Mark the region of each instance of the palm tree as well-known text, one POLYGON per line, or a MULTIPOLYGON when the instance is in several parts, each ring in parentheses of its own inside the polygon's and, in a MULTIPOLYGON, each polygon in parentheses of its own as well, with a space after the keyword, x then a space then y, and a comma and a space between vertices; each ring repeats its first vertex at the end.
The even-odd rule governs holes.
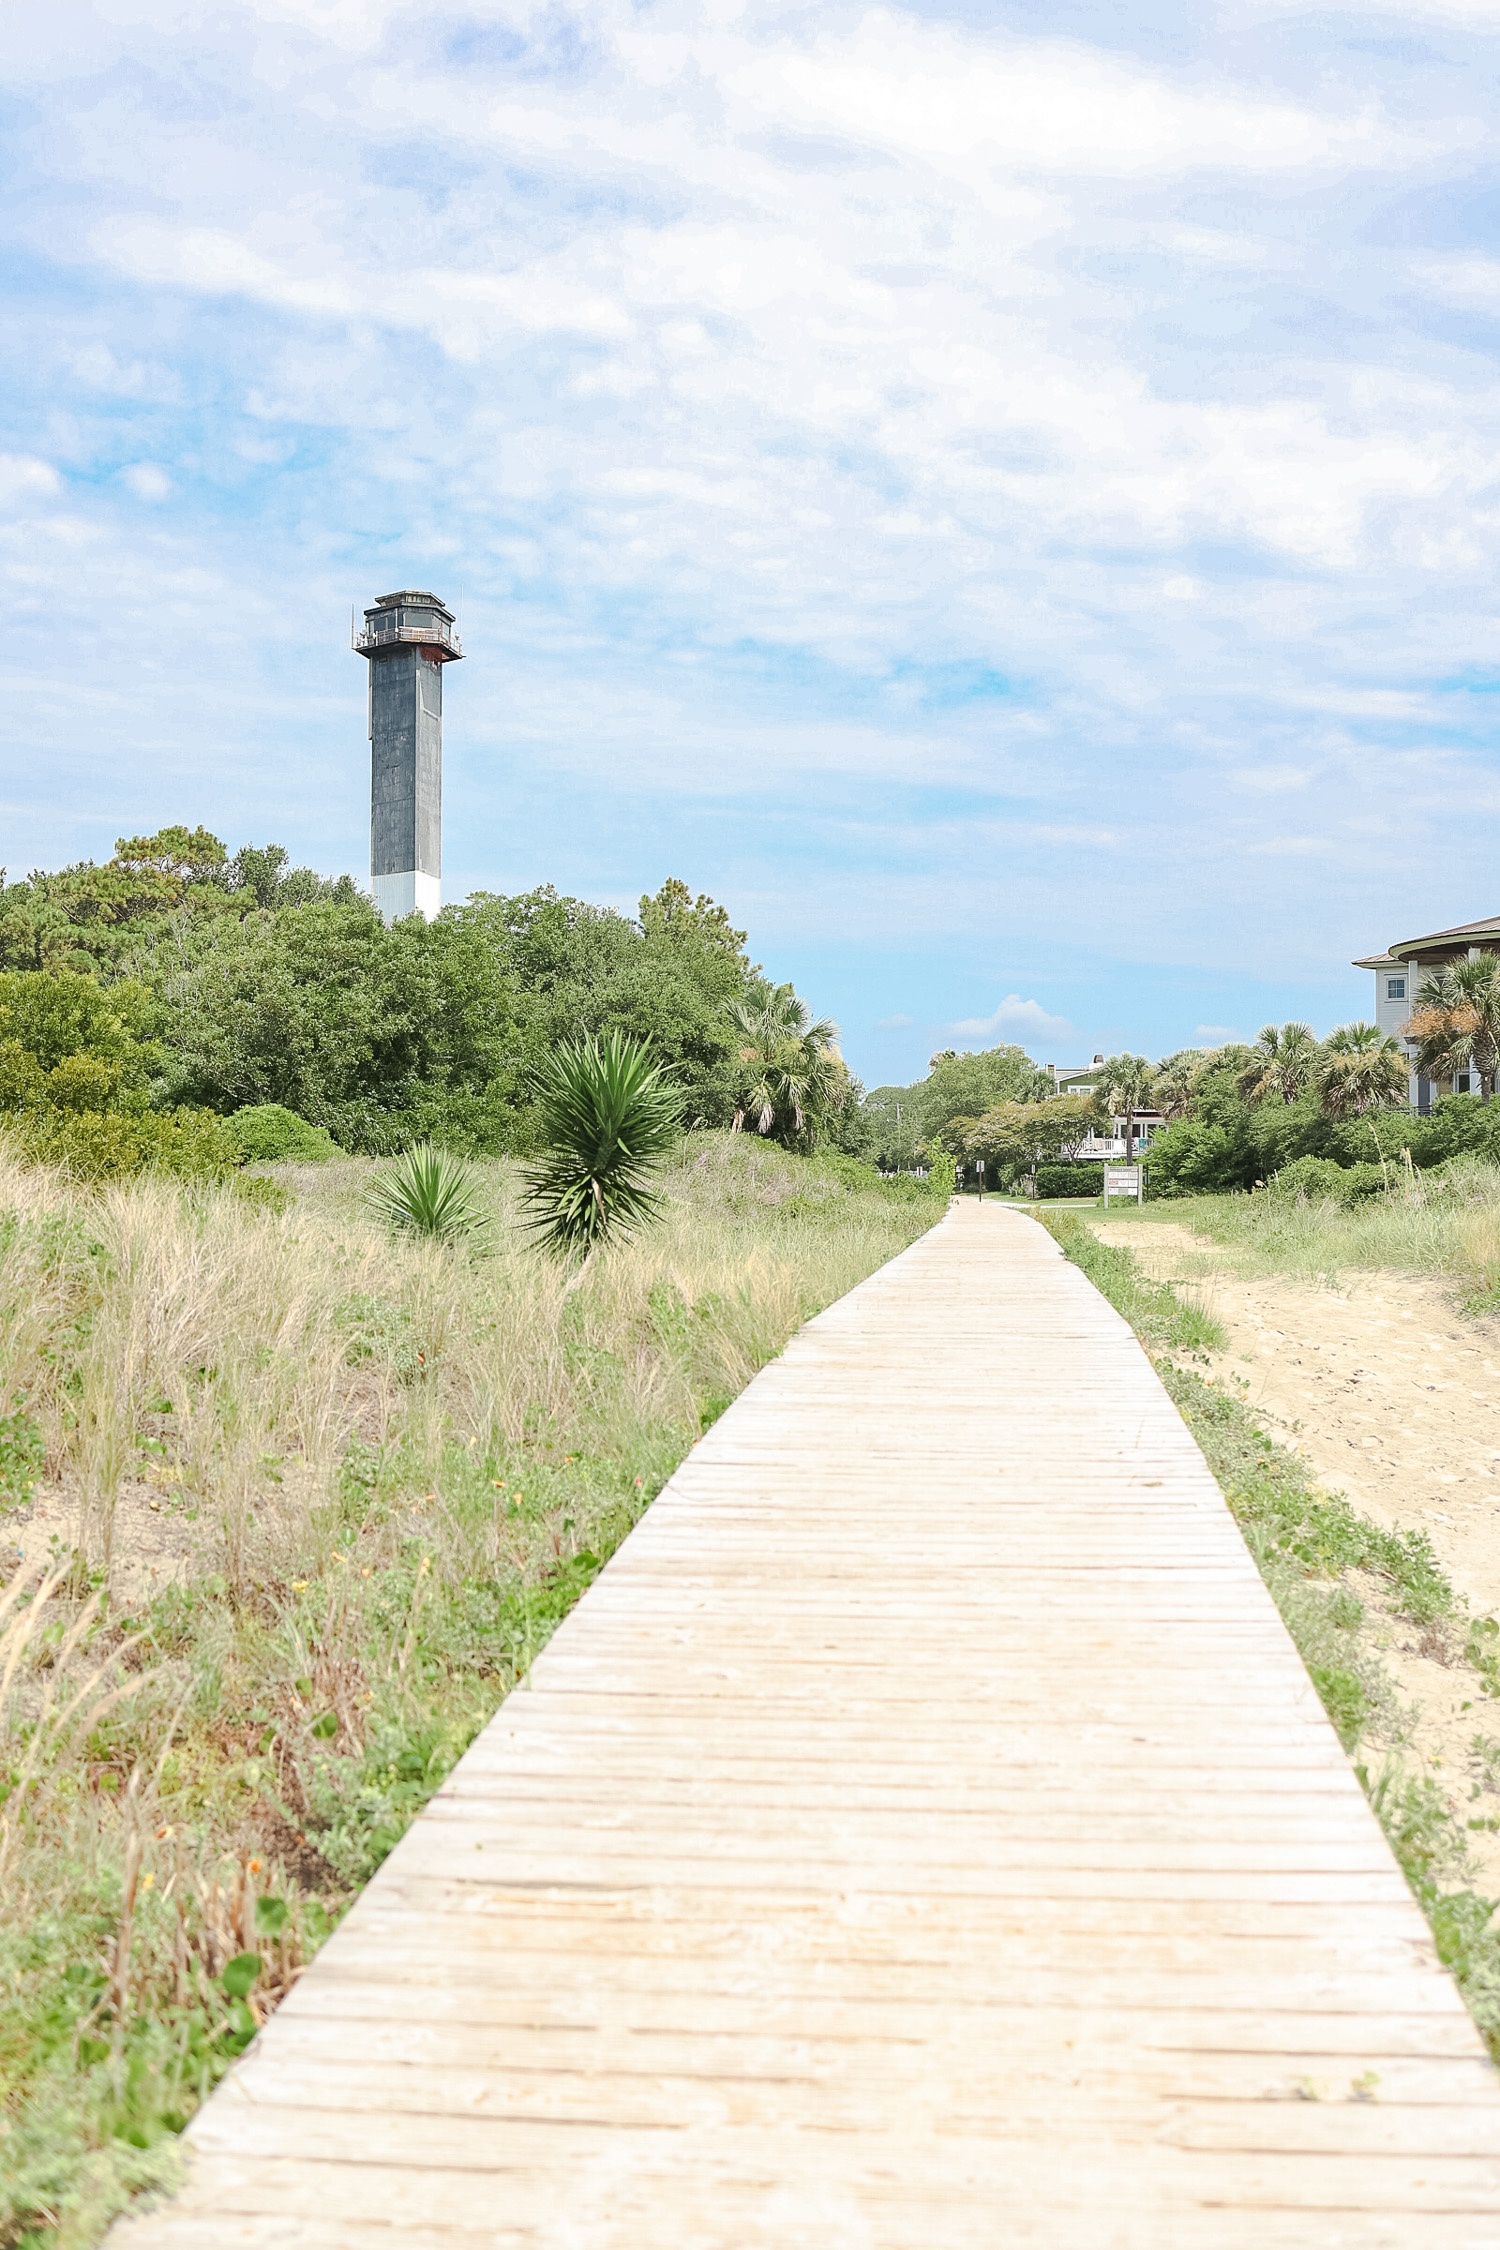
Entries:
POLYGON ((1418 989, 1416 1007, 1404 1030, 1417 1041, 1416 1067, 1421 1077, 1450 1082, 1456 1073, 1472 1071, 1480 1076, 1482 1100, 1490 1101, 1500 1063, 1500 959, 1491 954, 1481 954, 1426 974, 1418 989))
POLYGON ((1194 1106, 1197 1083, 1206 1065, 1206 1056, 1203 1050, 1190 1049, 1178 1051, 1164 1058, 1157 1068, 1154 1081, 1155 1105, 1169 1122, 1190 1115, 1194 1106))
POLYGON ((1270 1023, 1262 1028, 1252 1050, 1254 1061, 1238 1075, 1237 1090, 1246 1101, 1255 1105, 1274 1097, 1289 1105, 1300 1097, 1313 1075, 1321 1049, 1309 1024, 1292 1020, 1279 1029, 1270 1023))
POLYGON ((1155 1073, 1146 1057, 1122 1053, 1109 1058, 1094 1073, 1096 1082, 1095 1109, 1102 1120, 1110 1121, 1119 1114, 1125 1119, 1126 1162, 1133 1162, 1135 1143, 1134 1129, 1136 1113, 1153 1105, 1155 1073))
POLYGON ((826 1109, 834 1105, 834 1098, 846 1077, 836 1044, 838 1027, 829 1019, 814 1019, 789 982, 769 989, 759 1007, 733 1002, 729 1012, 740 1038, 736 1060, 740 1074, 732 1131, 740 1131, 749 1119, 761 1135, 771 1134, 780 1117, 783 1131, 800 1138, 826 1109))
POLYGON ((1330 1117, 1345 1118, 1399 1105, 1407 1099, 1409 1070, 1407 1059, 1397 1040, 1368 1023, 1358 1022, 1337 1028, 1326 1041, 1317 1062, 1314 1079, 1322 1107, 1330 1117))

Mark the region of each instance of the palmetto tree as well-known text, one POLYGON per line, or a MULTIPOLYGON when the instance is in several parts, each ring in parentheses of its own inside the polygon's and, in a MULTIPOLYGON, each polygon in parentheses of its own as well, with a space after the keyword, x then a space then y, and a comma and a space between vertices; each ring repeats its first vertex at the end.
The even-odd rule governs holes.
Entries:
POLYGON ((1108 1058, 1093 1074, 1096 1082, 1095 1111, 1102 1121, 1109 1122, 1116 1116, 1123 1116, 1125 1123, 1126 1161, 1134 1162, 1136 1114, 1142 1109, 1153 1106, 1155 1072, 1146 1057, 1122 1053, 1108 1058))
POLYGON ((1500 1063, 1500 959, 1491 954, 1482 954, 1427 974, 1419 985, 1416 1006, 1404 1031, 1417 1042, 1416 1068, 1423 1078, 1450 1082, 1456 1073, 1472 1071, 1479 1074, 1483 1101, 1490 1101, 1500 1063))
POLYGON ((1243 1098, 1253 1104, 1276 1098, 1287 1105, 1296 1101, 1311 1081, 1321 1049, 1309 1024, 1294 1020, 1278 1028, 1270 1023, 1262 1028, 1253 1046, 1254 1061, 1238 1075, 1237 1088, 1243 1098))
POLYGON ((837 1027, 830 1019, 814 1019, 789 982, 772 988, 758 1007, 734 1002, 729 1011, 739 1037, 736 1061, 740 1075, 732 1130, 739 1131, 747 1124, 764 1136, 779 1127, 799 1138, 833 1101, 845 1082, 844 1066, 836 1048, 837 1027))
POLYGON ((1400 1104, 1407 1098, 1409 1069, 1407 1059, 1398 1042, 1369 1023, 1358 1022, 1337 1028, 1325 1042, 1315 1067, 1314 1080, 1322 1107, 1332 1117, 1345 1118, 1400 1104))
POLYGON ((1178 1051, 1164 1058, 1157 1068, 1154 1084, 1155 1105, 1169 1122, 1191 1115, 1195 1103, 1197 1084, 1206 1066, 1206 1057, 1202 1050, 1189 1049, 1178 1051))

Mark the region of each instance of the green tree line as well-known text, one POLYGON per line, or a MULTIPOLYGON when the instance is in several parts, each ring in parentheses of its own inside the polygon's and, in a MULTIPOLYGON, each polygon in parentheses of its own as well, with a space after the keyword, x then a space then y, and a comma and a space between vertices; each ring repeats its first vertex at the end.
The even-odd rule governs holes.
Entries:
POLYGON ((163 1142, 188 1124, 277 1105, 351 1151, 381 1153, 430 1139, 466 1154, 532 1154, 539 1129, 539 1089, 546 1060, 569 1040, 618 1033, 644 1042, 681 1094, 686 1123, 759 1131, 792 1147, 858 1150, 869 1135, 857 1085, 838 1055, 835 1029, 751 961, 725 909, 674 879, 641 900, 636 918, 543 887, 517 896, 478 893, 428 923, 415 916, 387 927, 349 876, 325 880, 274 845, 229 850, 205 829, 176 826, 118 842, 112 859, 0 882, 0 1109, 32 1119, 35 1145, 46 1143, 40 1121, 109 1118, 115 1133, 163 1142))
POLYGON ((1305 1022, 1265 1026, 1253 1043, 1177 1051, 1155 1062, 1132 1053, 1106 1057, 1089 1075, 1095 1090, 1088 1098, 1056 1096, 1052 1079, 1017 1045, 933 1056, 927 1077, 908 1086, 874 1088, 865 1103, 877 1161, 905 1169, 943 1148, 969 1172, 978 1160, 993 1183, 1035 1183, 1039 1166, 1070 1158, 1090 1128, 1119 1120, 1132 1141, 1143 1112, 1154 1119, 1147 1155, 1153 1194, 1245 1191, 1303 1161, 1347 1171, 1368 1166, 1378 1187, 1381 1167, 1406 1151, 1419 1169, 1473 1150, 1500 1160, 1500 1104, 1491 1101, 1500 1067, 1500 962, 1486 958, 1431 973, 1420 985, 1408 1031, 1417 1051, 1411 1063, 1398 1040, 1365 1022, 1342 1025, 1320 1040, 1305 1022), (1431 1115, 1417 1116, 1408 1104, 1411 1067, 1437 1084, 1431 1115), (1481 1092, 1457 1094, 1454 1080, 1465 1073, 1479 1077, 1481 1092))

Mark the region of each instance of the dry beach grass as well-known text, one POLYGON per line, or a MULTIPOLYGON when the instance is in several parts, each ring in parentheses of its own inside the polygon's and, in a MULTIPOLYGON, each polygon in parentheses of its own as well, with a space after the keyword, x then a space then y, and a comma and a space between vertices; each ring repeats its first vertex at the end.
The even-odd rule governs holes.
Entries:
POLYGON ((170 2171, 170 2139, 705 1425, 805 1319, 914 1238, 943 1204, 863 1185, 750 1141, 698 1135, 682 1145, 658 1227, 595 1258, 581 1280, 523 1246, 509 1167, 484 1168, 497 1248, 487 1257, 388 1236, 368 1216, 369 1164, 279 1168, 286 1208, 259 1207, 235 1186, 193 1191, 146 1180, 91 1196, 48 1174, 0 1163, 0 1545, 14 1574, 0 1629, 0 1852, 5 1858, 0 1927, 0 2244, 88 2244, 131 2190, 170 2171))

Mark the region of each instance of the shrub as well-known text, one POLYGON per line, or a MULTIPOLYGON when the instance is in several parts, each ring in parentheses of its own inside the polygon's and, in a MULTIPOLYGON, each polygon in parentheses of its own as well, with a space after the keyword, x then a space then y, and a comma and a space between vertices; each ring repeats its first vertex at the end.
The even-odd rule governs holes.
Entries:
POLYGON ((545 1245, 554 1251, 591 1250, 614 1232, 626 1232, 654 1216, 660 1200, 650 1183, 654 1168, 680 1138, 684 1103, 679 1091, 665 1081, 646 1044, 614 1030, 602 1041, 591 1038, 563 1045, 537 1072, 541 1132, 546 1155, 526 1176, 531 1225, 545 1245))
POLYGON ((408 1150, 370 1195, 371 1206, 393 1229, 425 1235, 440 1241, 481 1238, 488 1230, 489 1220, 478 1181, 464 1162, 426 1142, 408 1150))
POLYGON ((957 1174, 956 1159, 940 1146, 933 1145, 927 1152, 928 1177, 925 1183, 919 1183, 929 1195, 944 1198, 950 1197, 955 1191, 957 1174))
POLYGON ((6 1122, 6 1136, 23 1160, 55 1166, 85 1185, 97 1185, 147 1172, 185 1180, 226 1179, 241 1162, 240 1149, 226 1122, 211 1112, 182 1109, 171 1112, 60 1111, 48 1109, 25 1112, 6 1122))
POLYGON ((1039 1200, 1096 1197, 1102 1195, 1104 1166, 1099 1164, 1060 1162, 1038 1165, 1036 1176, 1036 1193, 1039 1200))
POLYGON ((1228 1130, 1224 1126, 1192 1117, 1176 1120, 1151 1141, 1148 1161, 1151 1192, 1155 1196, 1217 1193, 1242 1186, 1243 1160, 1228 1130))
POLYGON ((0 1039, 13 1040, 47 1072, 67 1057, 85 1053, 108 1062, 140 1064, 143 1054, 133 1029, 145 996, 135 984, 123 983, 105 990, 88 975, 11 971, 0 973, 0 1039))
POLYGON ((227 1121, 246 1162, 259 1163, 283 1160, 322 1162, 340 1153, 328 1130, 313 1125, 283 1105, 272 1102, 241 1107, 227 1121))
MULTIPOLYGON (((887 1199, 899 1202, 915 1202, 946 1198, 953 1193, 953 1182, 940 1164, 931 1168, 926 1177, 918 1177, 914 1174, 876 1174, 880 1190, 887 1199)), ((954 1160, 947 1158, 943 1161, 951 1168, 954 1160)))
POLYGON ((832 1151, 819 1151, 809 1162, 820 1175, 834 1179, 851 1191, 879 1186, 883 1178, 874 1164, 855 1157, 832 1151))
POLYGON ((947 1171, 940 1165, 923 1179, 911 1174, 889 1174, 881 1172, 873 1162, 841 1153, 825 1150, 806 1160, 810 1170, 821 1177, 833 1179, 850 1192, 876 1191, 900 1201, 924 1199, 930 1196, 946 1196, 952 1192, 953 1159, 945 1157, 947 1171))
POLYGON ((1386 1172, 1376 1163, 1342 1166, 1331 1159, 1306 1155, 1282 1167, 1266 1184, 1266 1192, 1282 1200, 1331 1201, 1348 1207, 1367 1196, 1382 1193, 1388 1184, 1386 1172))

